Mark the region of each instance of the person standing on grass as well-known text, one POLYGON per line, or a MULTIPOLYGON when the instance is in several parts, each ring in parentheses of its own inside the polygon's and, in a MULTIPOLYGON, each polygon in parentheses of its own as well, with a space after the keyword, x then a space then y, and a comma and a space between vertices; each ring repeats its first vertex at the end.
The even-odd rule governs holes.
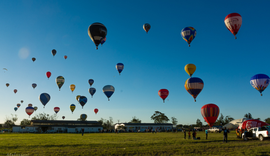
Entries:
POLYGON ((206 136, 206 140, 207 140, 208 134, 208 130, 206 128, 205 132, 206 136))
POLYGON ((226 139, 226 144, 227 142, 227 137, 228 129, 227 131, 226 126, 223 131, 224 138, 223 141, 224 143, 226 139))
POLYGON ((186 139, 186 130, 184 130, 184 139, 186 139))
POLYGON ((189 134, 189 140, 191 138, 191 134, 189 129, 188 136, 189 134))
POLYGON ((84 133, 84 128, 81 129, 82 133, 82 137, 84 133))

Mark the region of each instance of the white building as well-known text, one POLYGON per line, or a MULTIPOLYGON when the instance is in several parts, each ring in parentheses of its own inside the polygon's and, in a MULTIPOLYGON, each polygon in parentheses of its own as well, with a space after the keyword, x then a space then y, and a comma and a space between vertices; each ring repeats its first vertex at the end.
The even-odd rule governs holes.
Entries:
POLYGON ((169 123, 118 123, 116 124, 115 125, 115 129, 122 129, 120 128, 125 127, 125 131, 129 132, 131 131, 135 132, 139 131, 140 132, 145 132, 147 130, 153 130, 151 129, 156 130, 157 128, 157 131, 166 131, 170 130, 169 131, 173 129, 173 124, 169 123))

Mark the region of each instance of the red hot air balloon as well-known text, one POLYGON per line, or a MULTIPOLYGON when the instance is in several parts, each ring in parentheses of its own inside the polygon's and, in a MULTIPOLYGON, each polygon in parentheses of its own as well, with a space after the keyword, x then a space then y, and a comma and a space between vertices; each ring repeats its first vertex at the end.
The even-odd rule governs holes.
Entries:
POLYGON ((98 113, 98 109, 96 107, 94 110, 95 114, 97 114, 98 113))
POLYGON ((158 91, 158 95, 163 99, 163 104, 165 101, 165 100, 169 94, 169 91, 166 89, 161 89, 158 91))
POLYGON ((218 117, 220 111, 218 106, 214 104, 208 104, 204 105, 201 109, 201 113, 204 119, 208 124, 211 128, 213 126, 215 122, 218 117))
POLYGON ((14 89, 14 93, 16 94, 17 93, 17 89, 14 89))
POLYGON ((60 110, 60 108, 58 107, 54 107, 55 114, 56 112, 57 114, 60 110))
POLYGON ((27 107, 25 110, 26 112, 29 116, 30 118, 30 115, 34 112, 34 108, 32 107, 27 107))
POLYGON ((236 40, 236 35, 238 32, 242 24, 242 18, 240 14, 236 13, 232 13, 228 15, 225 18, 224 22, 227 28, 235 37, 236 40))
POLYGON ((64 58, 67 59, 67 56, 65 54, 64 58))
POLYGON ((48 71, 46 74, 46 75, 48 78, 49 79, 51 75, 51 72, 48 71))

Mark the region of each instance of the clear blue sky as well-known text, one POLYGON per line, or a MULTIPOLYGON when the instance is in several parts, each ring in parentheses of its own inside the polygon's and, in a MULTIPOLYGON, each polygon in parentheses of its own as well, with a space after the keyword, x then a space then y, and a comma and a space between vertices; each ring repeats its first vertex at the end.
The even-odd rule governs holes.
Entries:
POLYGON ((196 0, 191 2, 174 0, 170 1, 128 1, 124 0, 114 1, 75 1, 67 0, 57 1, 53 0, 43 1, 28 0, 24 1, 0 1, 0 48, 0 67, 9 69, 0 73, 0 123, 3 123, 7 115, 18 114, 19 122, 28 116, 24 110, 30 102, 39 109, 31 115, 42 113, 54 114, 53 108, 57 106, 61 109, 58 115, 59 121, 62 116, 66 116, 66 120, 75 120, 83 113, 88 114, 88 120, 107 119, 112 116, 115 122, 129 122, 134 115, 144 122, 153 122, 150 118, 155 111, 161 111, 170 118, 175 116, 181 124, 194 124, 198 118, 203 121, 200 110, 203 105, 213 103, 219 106, 221 112, 224 116, 229 115, 235 119, 241 118, 247 113, 251 113, 255 118, 259 117, 263 120, 269 116, 269 105, 270 93, 268 87, 263 93, 262 97, 249 83, 251 76, 260 73, 270 75, 268 59, 270 55, 268 48, 268 38, 270 23, 268 19, 270 2, 265 1, 253 3, 245 1, 236 1, 232 4, 218 1, 204 1, 196 0), (190 94, 184 88, 185 80, 190 77, 184 70, 184 66, 190 62, 196 65, 197 69, 193 76, 201 78, 204 82, 204 88, 195 102, 190 94), (107 41, 97 51, 87 32, 88 26, 95 22, 101 22, 108 28, 107 41), (237 39, 226 29, 224 22, 225 16, 233 12, 237 12, 243 17, 243 23, 237 35, 237 39), (180 33, 183 28, 192 25, 198 32, 190 47, 182 38, 180 33), (101 89, 107 84, 115 86, 115 91, 109 102, 101 89), (51 98, 45 109, 38 98, 42 92, 50 93, 51 98), (75 98, 78 94, 87 96, 88 101, 83 110, 75 98), (164 104, 158 94, 158 89, 167 88, 170 93, 164 104), (94 79, 93 87, 98 90, 92 99, 88 92, 89 86, 88 79, 94 79), (63 76, 66 80, 60 92, 55 81, 57 76, 63 76), (120 62, 125 65, 123 72, 119 77, 115 65, 120 62), (146 34, 142 27, 144 23, 151 23, 151 30, 146 34), (69 108, 70 104, 76 104, 77 108, 72 115, 69 108), (75 84, 77 89, 72 93, 69 88, 69 84, 75 84), (22 106, 15 112, 13 108, 24 99, 22 106), (45 73, 50 70, 52 75, 48 81, 45 73), (57 54, 53 57, 51 53, 51 49, 57 49, 57 54), (98 115, 94 115, 94 107, 99 109, 98 115), (37 83, 36 89, 32 88, 31 83, 37 83), (36 58, 35 62, 31 61, 32 56, 36 58), (17 94, 13 93, 14 88, 18 90, 17 94), (64 55, 69 56, 65 61, 64 55), (10 83, 9 88, 4 85, 10 83))

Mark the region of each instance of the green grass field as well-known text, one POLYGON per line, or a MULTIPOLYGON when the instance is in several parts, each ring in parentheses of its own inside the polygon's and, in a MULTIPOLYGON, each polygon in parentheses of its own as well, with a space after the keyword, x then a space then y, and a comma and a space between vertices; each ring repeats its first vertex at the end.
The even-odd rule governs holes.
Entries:
POLYGON ((254 155, 270 155, 270 140, 261 141, 257 140, 244 141, 237 138, 235 133, 233 130, 228 137, 228 143, 223 143, 223 133, 210 133, 208 141, 205 138, 205 134, 202 132, 198 132, 197 137, 201 137, 201 140, 183 139, 183 132, 173 133, 158 133, 154 134, 150 133, 121 133, 117 134, 111 133, 93 133, 81 135, 81 134, 37 134, 18 134, 14 133, 6 134, 0 134, 0 155, 6 155, 11 154, 19 156, 36 155, 57 155, 61 156, 68 155, 243 155, 247 156, 254 155))

